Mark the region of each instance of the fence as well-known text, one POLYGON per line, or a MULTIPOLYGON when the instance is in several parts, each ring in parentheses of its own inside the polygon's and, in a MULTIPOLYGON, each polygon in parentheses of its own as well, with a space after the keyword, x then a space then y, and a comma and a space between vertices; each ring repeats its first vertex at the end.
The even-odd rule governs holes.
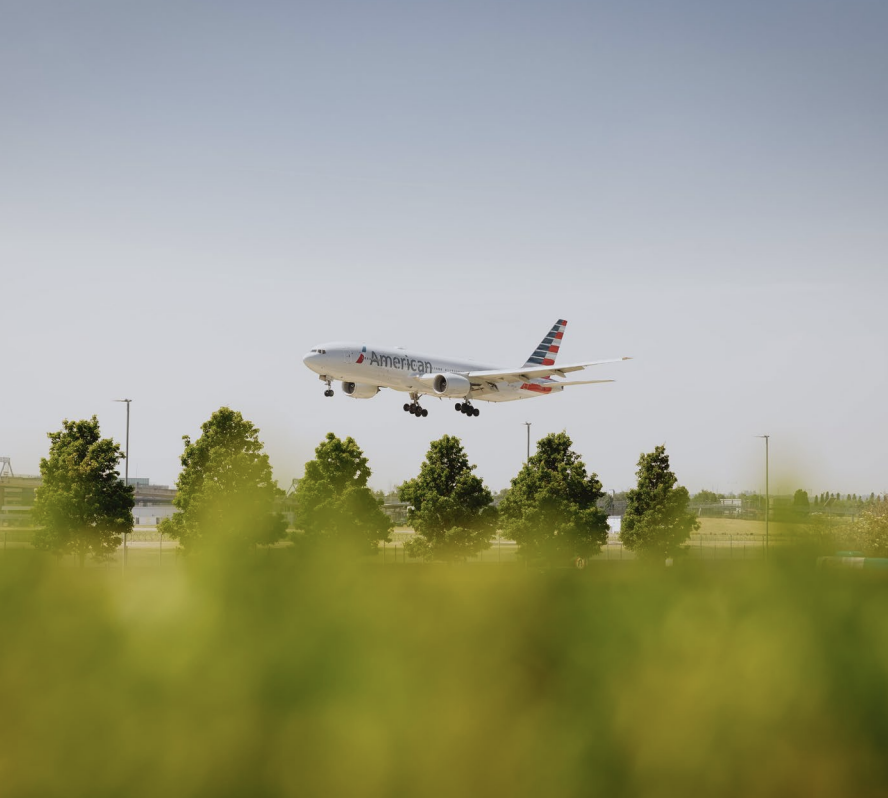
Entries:
MULTIPOLYGON (((178 559, 179 550, 177 542, 159 534, 155 530, 146 528, 137 530, 133 534, 127 535, 126 552, 121 545, 114 554, 100 562, 88 558, 85 563, 92 568, 154 567, 160 565, 166 566, 173 565, 178 559)), ((34 550, 32 541, 34 528, 0 529, 0 557, 14 554, 18 551, 34 550)), ((64 559, 77 560, 72 554, 64 559)))
MULTIPOLYGON (((763 559, 769 549, 781 548, 800 542, 804 539, 772 536, 767 541, 764 535, 749 534, 720 536, 712 535, 692 535, 683 548, 688 558, 709 560, 734 559, 763 559)), ((467 559, 467 563, 498 564, 524 564, 523 560, 518 556, 518 548, 515 542, 499 537, 491 540, 491 548, 467 559)), ((397 532, 392 534, 392 543, 380 544, 380 553, 374 558, 382 564, 400 564, 421 563, 422 559, 410 557, 403 545, 414 537, 413 532, 397 532)), ((632 561, 636 555, 625 548, 619 540, 609 540, 600 550, 597 560, 612 561, 632 561)))
MULTIPOLYGON (((683 547, 686 556, 692 559, 720 560, 725 559, 763 559, 769 551, 784 549, 797 545, 814 546, 819 542, 809 535, 771 535, 768 541, 763 534, 728 535, 698 534, 692 536, 683 547)), ((133 534, 127 536, 127 565, 169 564, 177 558, 178 544, 150 528, 137 528, 133 534)), ((366 558, 368 562, 384 565, 419 564, 424 560, 409 555, 405 544, 415 537, 412 531, 401 530, 392 533, 390 542, 380 544, 377 554, 366 558)), ((465 561, 472 564, 512 565, 526 563, 520 556, 517 544, 498 535, 490 541, 491 547, 465 561)), ((32 529, 0 529, 2 540, 1 555, 15 549, 32 549, 32 529)), ((619 540, 611 539, 601 547, 597 561, 627 561, 635 559, 634 553, 627 550, 619 540)), ((122 564, 123 551, 122 546, 115 556, 103 564, 110 566, 122 564)))

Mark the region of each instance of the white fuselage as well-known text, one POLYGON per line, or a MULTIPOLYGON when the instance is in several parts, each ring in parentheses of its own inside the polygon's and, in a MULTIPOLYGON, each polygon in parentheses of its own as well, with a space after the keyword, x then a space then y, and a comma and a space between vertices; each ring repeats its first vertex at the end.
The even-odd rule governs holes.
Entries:
MULTIPOLYGON (((439 395, 432 386, 430 380, 431 375, 462 375, 481 371, 494 370, 500 367, 466 360, 460 360, 412 351, 397 347, 389 347, 347 342, 321 344, 303 358, 305 365, 325 379, 391 389, 416 394, 439 395)), ((561 391, 557 382, 543 378, 527 381, 501 382, 474 380, 467 391, 458 395, 450 394, 450 398, 466 398, 497 402, 523 399, 561 391)))

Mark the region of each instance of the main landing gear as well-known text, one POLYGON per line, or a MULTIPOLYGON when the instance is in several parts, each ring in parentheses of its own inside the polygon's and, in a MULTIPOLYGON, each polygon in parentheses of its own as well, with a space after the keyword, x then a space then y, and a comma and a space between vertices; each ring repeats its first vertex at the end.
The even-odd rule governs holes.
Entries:
POLYGON ((428 417, 428 410, 421 407, 418 402, 418 394, 411 394, 412 402, 403 404, 403 410, 417 417, 428 417))
POLYGON ((480 415, 480 409, 473 407, 469 402, 462 403, 455 403, 455 410, 464 414, 468 416, 472 416, 476 417, 480 415))

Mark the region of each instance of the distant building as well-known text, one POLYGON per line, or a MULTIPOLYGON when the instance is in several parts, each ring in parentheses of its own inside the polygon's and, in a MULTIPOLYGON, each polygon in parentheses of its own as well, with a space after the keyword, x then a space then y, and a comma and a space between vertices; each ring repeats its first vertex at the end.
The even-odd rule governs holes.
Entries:
POLYGON ((177 489, 166 486, 151 485, 149 479, 144 478, 130 478, 128 482, 134 486, 134 498, 135 504, 132 511, 135 526, 156 526, 160 521, 173 515, 176 509, 173 504, 177 489))
POLYGON ((741 498, 720 498, 720 504, 723 509, 723 513, 726 515, 731 515, 740 516, 743 510, 743 502, 741 498))
POLYGON ((284 498, 276 501, 276 509, 286 520, 288 528, 293 528, 295 521, 295 494, 300 480, 296 478, 292 478, 290 486, 286 490, 284 498))
MULTIPOLYGON (((14 476, 9 458, 0 458, 2 465, 0 472, 0 527, 27 527, 32 525, 31 512, 33 507, 36 490, 42 485, 42 477, 24 475, 14 476)), ((167 486, 151 485, 149 478, 129 478, 129 482, 134 488, 134 499, 135 505, 133 509, 134 526, 154 526, 162 519, 171 516, 174 512, 173 500, 176 495, 176 490, 167 486)))
POLYGON ((407 516, 410 505, 406 502, 402 502, 387 498, 382 506, 383 511, 392 521, 397 526, 405 526, 407 523, 407 516))
POLYGON ((8 473, 4 472, 0 479, 0 527, 29 527, 32 523, 30 515, 34 502, 35 491, 42 483, 42 477, 21 475, 13 476, 10 468, 8 473))

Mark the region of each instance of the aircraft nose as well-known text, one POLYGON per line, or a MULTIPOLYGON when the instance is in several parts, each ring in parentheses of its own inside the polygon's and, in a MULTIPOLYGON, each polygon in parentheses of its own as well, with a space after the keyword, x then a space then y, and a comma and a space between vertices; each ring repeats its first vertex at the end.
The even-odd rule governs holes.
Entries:
POLYGON ((316 347, 304 355, 303 362, 308 368, 320 374, 325 373, 325 369, 328 368, 331 362, 326 348, 322 347, 316 347))

